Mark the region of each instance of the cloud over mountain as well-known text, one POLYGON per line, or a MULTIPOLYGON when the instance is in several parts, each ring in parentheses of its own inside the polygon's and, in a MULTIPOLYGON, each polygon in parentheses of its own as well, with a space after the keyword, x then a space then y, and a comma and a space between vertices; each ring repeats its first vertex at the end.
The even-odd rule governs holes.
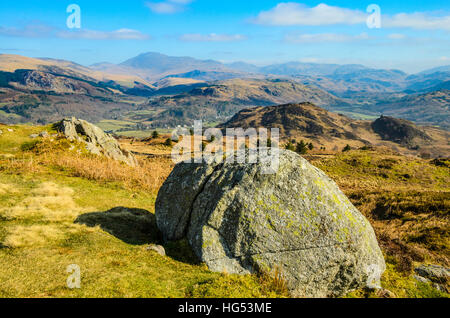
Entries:
POLYGON ((209 34, 185 34, 180 37, 180 40, 188 42, 227 42, 242 41, 247 39, 247 37, 243 35, 237 34, 230 35, 228 34, 218 34, 213 33, 209 34))

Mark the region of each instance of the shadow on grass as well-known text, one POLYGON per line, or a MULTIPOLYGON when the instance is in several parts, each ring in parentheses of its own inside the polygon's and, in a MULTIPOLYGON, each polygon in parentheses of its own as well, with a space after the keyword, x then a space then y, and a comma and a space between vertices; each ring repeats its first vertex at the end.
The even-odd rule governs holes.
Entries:
MULTIPOLYGON (((121 207, 117 207, 105 212, 96 212, 84 214, 75 219, 75 223, 85 225, 91 227, 100 226, 101 229, 128 244, 132 245, 163 244, 162 236, 157 227, 155 215, 146 210, 121 207)), ((199 262, 186 240, 175 242, 169 242, 163 245, 167 255, 173 259, 184 263, 193 264, 199 264, 199 262)))
POLYGON ((83 224, 90 227, 100 226, 101 229, 128 244, 134 245, 157 244, 161 241, 160 233, 156 225, 156 220, 155 215, 146 210, 121 207, 117 207, 105 212, 96 212, 84 214, 78 217, 74 223, 83 224))
POLYGON ((173 242, 169 242, 165 244, 166 254, 173 259, 181 262, 193 265, 198 265, 201 263, 198 258, 194 253, 187 240, 185 238, 184 240, 173 242))

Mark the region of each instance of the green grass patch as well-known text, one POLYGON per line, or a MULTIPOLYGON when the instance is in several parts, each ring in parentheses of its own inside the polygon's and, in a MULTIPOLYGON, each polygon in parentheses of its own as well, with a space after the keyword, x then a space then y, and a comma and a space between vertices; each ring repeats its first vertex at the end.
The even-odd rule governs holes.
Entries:
POLYGON ((106 131, 116 131, 122 129, 126 129, 130 128, 135 127, 136 123, 128 121, 114 120, 103 120, 95 124, 97 125, 97 126, 106 131))
POLYGON ((40 126, 18 125, 12 126, 4 126, 0 127, 3 133, 0 137, 0 153, 15 154, 21 151, 21 145, 27 143, 34 142, 30 135, 37 134, 44 131, 51 133, 55 132, 51 126, 40 126), (12 132, 8 131, 8 129, 12 129, 12 132))

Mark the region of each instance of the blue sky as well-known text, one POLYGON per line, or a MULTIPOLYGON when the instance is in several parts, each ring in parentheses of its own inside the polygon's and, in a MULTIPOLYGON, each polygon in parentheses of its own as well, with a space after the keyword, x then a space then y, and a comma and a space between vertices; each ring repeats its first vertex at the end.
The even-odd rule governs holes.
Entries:
POLYGON ((356 63, 374 67, 400 69, 411 73, 438 66, 450 64, 450 1, 386 0, 358 1, 343 0, 303 1, 241 0, 212 1, 208 0, 131 0, 123 1, 87 0, 21 1, 0 1, 0 53, 24 55, 34 57, 47 57, 71 60, 86 65, 101 62, 118 63, 144 52, 152 51, 177 56, 190 56, 203 59, 213 59, 226 62, 243 61, 260 65, 293 61, 346 64, 356 63), (66 8, 71 4, 77 4, 81 9, 81 29, 68 29, 66 22, 68 15, 66 8), (381 28, 369 28, 366 23, 368 15, 366 8, 372 3, 378 5, 381 10, 381 28))

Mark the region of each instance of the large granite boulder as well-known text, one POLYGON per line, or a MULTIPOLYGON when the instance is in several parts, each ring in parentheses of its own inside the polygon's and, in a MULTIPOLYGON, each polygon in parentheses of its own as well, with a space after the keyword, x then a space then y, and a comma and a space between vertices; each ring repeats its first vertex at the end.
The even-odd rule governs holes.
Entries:
POLYGON ((271 271, 277 268, 283 275, 291 292, 294 297, 333 297, 342 295, 351 290, 367 286, 374 288, 379 285, 379 279, 385 268, 385 262, 372 228, 368 221, 351 203, 334 182, 321 171, 293 152, 280 150, 279 169, 275 174, 261 174, 264 163, 249 164, 209 163, 195 164, 181 163, 177 165, 160 190, 156 203, 156 220, 165 240, 178 240, 186 237, 196 254, 212 271, 242 274, 271 271))
POLYGON ((120 161, 132 166, 137 166, 137 159, 131 153, 121 149, 117 140, 110 135, 105 133, 102 129, 86 121, 74 118, 66 118, 54 125, 57 131, 63 134, 68 139, 77 141, 85 144, 88 151, 93 154, 98 155, 103 155, 109 158, 120 161))

